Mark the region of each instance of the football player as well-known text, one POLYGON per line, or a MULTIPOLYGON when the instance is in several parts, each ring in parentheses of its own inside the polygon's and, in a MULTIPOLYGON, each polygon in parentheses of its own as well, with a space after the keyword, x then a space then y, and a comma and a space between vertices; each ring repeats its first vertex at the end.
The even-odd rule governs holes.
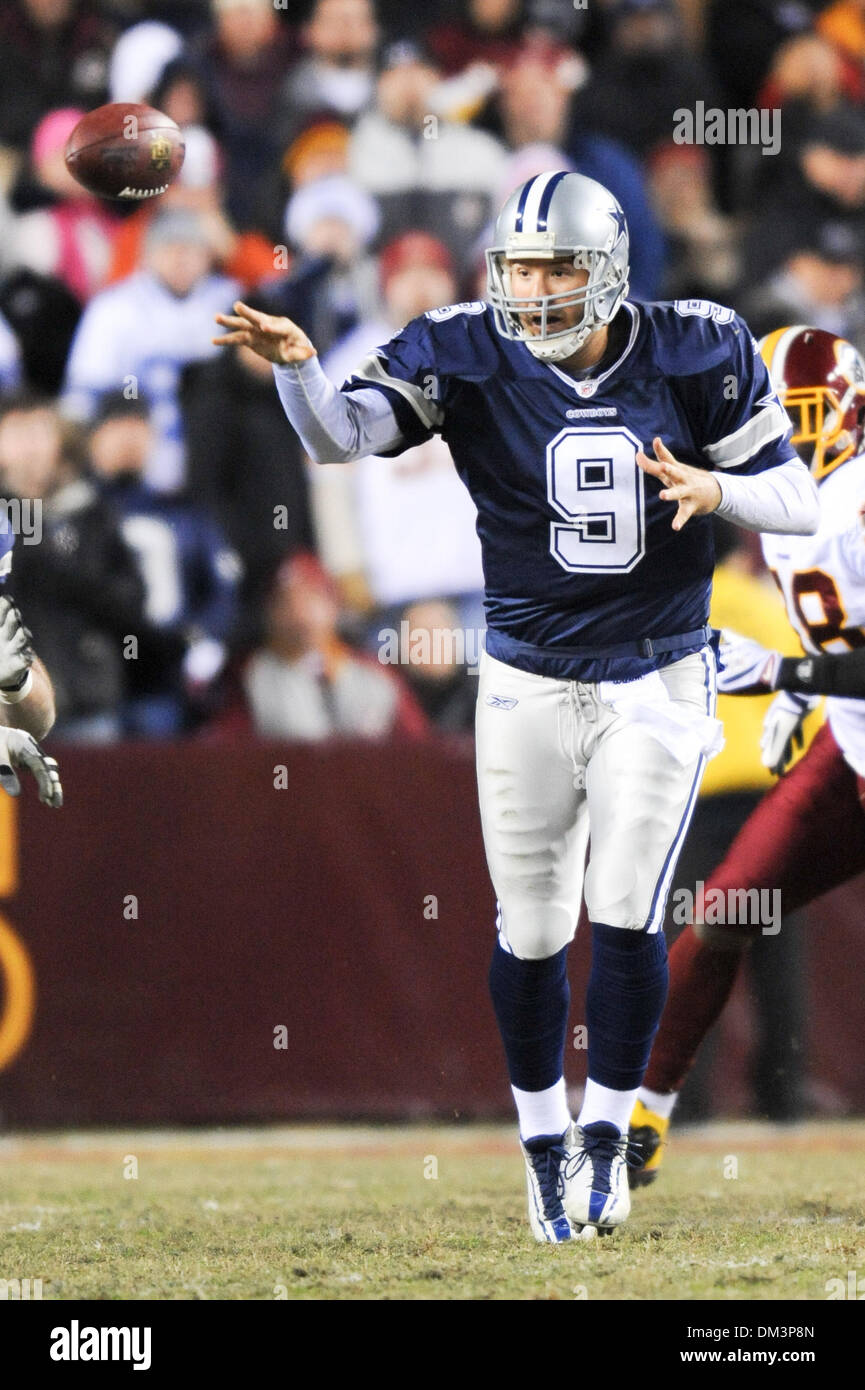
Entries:
MULTIPOLYGON (((0 785, 9 795, 18 796, 21 788, 16 769, 26 768, 36 778, 41 802, 57 809, 62 805, 62 792, 56 760, 45 754, 38 741, 50 731, 54 721, 54 698, 50 680, 44 667, 32 648, 32 639, 13 600, 5 594, 0 596, 0 785)), ((12 535, 4 531, 0 536, 0 575, 5 580, 11 564, 12 535)))
POLYGON ((421 315, 365 359, 340 391, 327 381, 307 336, 295 324, 236 305, 217 344, 245 344, 272 361, 285 411, 313 460, 326 463, 402 451, 440 431, 477 507, 486 583, 487 638, 480 670, 476 729, 479 796, 486 855, 499 906, 489 984, 518 1115, 533 1235, 551 1244, 612 1229, 628 1217, 627 1126, 668 985, 663 909, 706 759, 721 743, 715 703, 715 659, 707 623, 712 569, 711 512, 756 530, 809 534, 819 522, 815 484, 789 443, 790 427, 748 328, 731 310, 704 300, 639 305, 628 300, 628 231, 620 205, 604 187, 581 175, 553 171, 531 179, 507 198, 487 255, 488 301, 448 306, 421 315), (588 1027, 588 1082, 576 1124, 569 1113, 562 1069, 569 1007, 566 959, 585 891, 594 955, 583 1017, 588 1027))
MULTIPOLYGON (((865 688, 865 362, 852 344, 827 331, 792 325, 762 339, 761 350, 774 384, 795 424, 792 442, 818 482, 821 520, 816 534, 805 536, 763 536, 763 555, 777 582, 806 658, 783 658, 737 636, 730 641, 730 662, 718 680, 724 693, 745 694, 782 688, 766 715, 761 743, 763 764, 780 776, 791 761, 805 716, 825 691, 827 720, 802 759, 771 790, 742 827, 725 858, 705 883, 703 894, 727 890, 780 889, 784 912, 792 912, 865 870, 865 702, 865 688)), ((647 1184, 657 1176, 672 1109, 704 1036, 717 1020, 732 990, 746 949, 760 930, 760 925, 706 923, 698 903, 694 922, 686 927, 670 951, 670 993, 631 1123, 632 1143, 645 1163, 631 1169, 632 1186, 647 1184)))

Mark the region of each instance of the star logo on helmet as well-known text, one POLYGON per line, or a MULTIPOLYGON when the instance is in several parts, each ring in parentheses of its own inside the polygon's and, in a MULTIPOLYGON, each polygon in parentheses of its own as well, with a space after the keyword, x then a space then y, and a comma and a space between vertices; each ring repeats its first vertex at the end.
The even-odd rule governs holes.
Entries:
POLYGON ((613 246, 615 247, 626 233, 626 220, 624 214, 621 209, 617 207, 614 212, 607 210, 607 214, 615 224, 617 230, 613 246))

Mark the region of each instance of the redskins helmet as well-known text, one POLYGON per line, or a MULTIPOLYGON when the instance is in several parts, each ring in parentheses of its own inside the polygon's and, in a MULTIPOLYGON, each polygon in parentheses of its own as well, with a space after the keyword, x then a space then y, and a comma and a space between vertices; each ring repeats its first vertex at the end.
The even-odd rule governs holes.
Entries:
POLYGON ((772 381, 795 427, 791 442, 818 482, 862 449, 865 438, 865 360, 850 342, 827 331, 797 324, 777 330, 761 339, 759 347, 772 381))

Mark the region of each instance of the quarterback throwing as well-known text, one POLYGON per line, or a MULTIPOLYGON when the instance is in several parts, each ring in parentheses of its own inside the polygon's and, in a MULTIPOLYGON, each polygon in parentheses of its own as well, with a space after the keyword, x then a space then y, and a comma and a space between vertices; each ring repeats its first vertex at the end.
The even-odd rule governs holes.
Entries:
POLYGON ((602 185, 575 173, 551 172, 534 177, 511 195, 500 213, 487 257, 488 300, 439 308, 419 317, 366 358, 339 392, 325 378, 310 340, 296 325, 237 304, 215 343, 247 345, 274 363, 279 398, 310 457, 323 464, 401 452, 441 432, 478 510, 486 587, 487 634, 477 701, 477 776, 486 855, 499 906, 489 985, 518 1114, 532 1232, 539 1241, 556 1243, 613 1229, 628 1217, 628 1123, 668 989, 663 909, 707 757, 721 745, 714 712, 716 663, 708 617, 713 558, 710 513, 762 532, 813 533, 819 520, 814 482, 789 443, 790 425, 748 328, 730 309, 705 301, 641 304, 628 301, 629 235, 620 205, 602 185), (584 896, 592 927, 592 968, 583 1015, 588 1031, 588 1082, 576 1123, 568 1111, 563 1071, 569 1004, 566 960, 584 896))

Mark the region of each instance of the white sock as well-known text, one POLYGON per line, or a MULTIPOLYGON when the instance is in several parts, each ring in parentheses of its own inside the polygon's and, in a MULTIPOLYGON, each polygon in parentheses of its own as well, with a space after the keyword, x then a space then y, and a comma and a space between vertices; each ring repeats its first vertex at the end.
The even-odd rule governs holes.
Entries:
POLYGON ((675 1106, 679 1093, 675 1092, 667 1094, 657 1093, 645 1087, 641 1087, 637 1096, 646 1108, 662 1118, 669 1119, 675 1106))
POLYGON ((567 1103, 564 1076, 552 1086, 540 1091, 525 1091, 511 1086, 518 1112, 520 1138, 524 1141, 544 1135, 561 1135, 570 1126, 571 1118, 567 1103))
POLYGON ((587 1078, 583 1103, 577 1123, 582 1127, 597 1122, 611 1123, 617 1127, 622 1135, 627 1133, 634 1103, 638 1093, 638 1089, 623 1091, 608 1088, 587 1078))

